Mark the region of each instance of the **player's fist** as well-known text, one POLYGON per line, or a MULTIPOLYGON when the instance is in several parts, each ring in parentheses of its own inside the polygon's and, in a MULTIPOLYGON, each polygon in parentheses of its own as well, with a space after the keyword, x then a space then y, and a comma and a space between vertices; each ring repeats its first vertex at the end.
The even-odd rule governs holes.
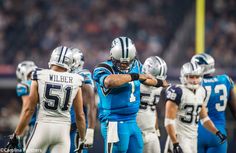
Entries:
POLYGON ((183 153, 182 149, 179 144, 180 143, 174 143, 173 146, 173 153, 183 153))
POLYGON ((9 140, 5 148, 8 149, 14 149, 18 148, 19 140, 20 139, 16 136, 15 132, 14 134, 10 136, 9 140))
POLYGON ((86 133, 85 140, 86 140, 84 144, 84 147, 87 148, 92 148, 93 147, 94 135, 94 129, 90 128, 89 127, 86 131, 86 133))
POLYGON ((223 134, 219 131, 216 132, 217 137, 220 139, 220 142, 218 143, 222 144, 227 140, 227 136, 223 134))

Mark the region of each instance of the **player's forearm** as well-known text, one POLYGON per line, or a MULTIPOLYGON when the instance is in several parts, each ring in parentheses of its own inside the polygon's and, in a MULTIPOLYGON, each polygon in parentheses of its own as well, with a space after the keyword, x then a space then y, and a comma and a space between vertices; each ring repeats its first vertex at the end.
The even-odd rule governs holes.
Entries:
POLYGON ((23 113, 20 118, 20 121, 15 131, 15 133, 17 136, 22 135, 23 132, 25 128, 28 124, 34 112, 34 109, 25 109, 23 112, 23 113))
POLYGON ((204 122, 203 125, 205 128, 214 134, 216 134, 216 133, 218 130, 215 126, 213 122, 210 120, 208 120, 204 122))
POLYGON ((86 122, 85 124, 85 119, 84 114, 81 114, 76 120, 76 124, 79 134, 80 138, 83 139, 85 138, 86 124, 85 126, 86 122))
POLYGON ((106 87, 107 88, 111 88, 118 87, 122 85, 131 81, 132 79, 130 74, 114 74, 107 76, 104 81, 104 83, 106 87))
POLYGON ((169 125, 165 126, 167 132, 170 137, 170 138, 172 142, 173 143, 177 143, 178 142, 177 139, 175 130, 173 125, 169 125))
POLYGON ((96 108, 92 108, 94 109, 90 109, 90 111, 88 113, 88 120, 89 124, 88 122, 88 127, 94 129, 96 124, 96 108))

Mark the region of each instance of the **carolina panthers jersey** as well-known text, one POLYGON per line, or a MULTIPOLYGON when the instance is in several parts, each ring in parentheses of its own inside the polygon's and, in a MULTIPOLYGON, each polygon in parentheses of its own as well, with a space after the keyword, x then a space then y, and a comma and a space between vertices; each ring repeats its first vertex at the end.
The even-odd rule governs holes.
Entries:
POLYGON ((206 105, 208 110, 208 114, 211 119, 214 123, 221 124, 219 125, 225 126, 225 111, 227 104, 227 103, 230 98, 230 92, 233 87, 234 89, 234 84, 232 80, 226 75, 216 75, 218 76, 210 77, 204 77, 202 84, 206 89, 207 90, 207 94, 206 105))
POLYGON ((82 85, 83 78, 80 75, 67 72, 58 72, 51 70, 45 69, 43 70, 37 70, 33 73, 32 78, 32 79, 37 81, 38 83, 38 88, 40 107, 39 109, 37 121, 52 122, 66 122, 70 123, 71 119, 70 118, 70 110, 71 106, 80 86, 82 85))
MULTIPOLYGON (((92 79, 92 75, 90 71, 86 69, 76 69, 71 73, 75 73, 81 75, 84 79, 83 83, 85 84, 89 84, 93 86, 91 87, 94 87, 94 83, 92 79)), ((75 119, 75 113, 73 108, 72 107, 70 112, 71 116, 71 123, 75 123, 76 122, 75 119)), ((87 110, 85 106, 84 108, 84 112, 86 115, 87 110)), ((87 122, 87 117, 85 114, 86 120, 86 124, 87 122)), ((87 99, 82 99, 85 100, 87 99)))
POLYGON ((170 100, 178 105, 178 109, 176 117, 176 134, 191 138, 195 138, 197 137, 197 133, 199 118, 199 114, 206 97, 206 90, 201 86, 194 92, 187 88, 183 85, 175 85, 177 86, 172 86, 167 89, 166 96, 166 100, 170 100))
MULTIPOLYGON (((30 90, 31 82, 33 81, 29 80, 27 81, 23 81, 17 84, 16 89, 17 96, 21 97, 24 96, 28 96, 30 92, 30 90)), ((34 125, 36 120, 37 113, 37 109, 35 109, 35 111, 32 117, 31 118, 30 123, 29 121, 29 126, 34 125)))
MULTIPOLYGON (((121 74, 123 73, 117 70, 116 70, 111 60, 109 60, 102 63, 101 63, 94 69, 93 78, 96 82, 97 91, 99 96, 99 101, 98 105, 99 113, 99 119, 102 121, 114 121, 135 120, 137 112, 138 112, 140 101, 140 81, 138 80, 126 83, 119 87, 113 88, 106 88, 104 85, 104 80, 108 75, 115 74, 121 74)), ((142 67, 141 63, 137 60, 135 60, 132 67, 130 69, 130 73, 141 73, 142 67)))
POLYGON ((157 87, 147 86, 141 83, 140 88, 140 92, 141 97, 140 102, 141 100, 140 107, 137 117, 137 122, 141 130, 144 131, 151 130, 149 131, 155 130, 156 116, 156 106, 159 101, 162 89, 163 89, 162 87, 156 88, 157 87))

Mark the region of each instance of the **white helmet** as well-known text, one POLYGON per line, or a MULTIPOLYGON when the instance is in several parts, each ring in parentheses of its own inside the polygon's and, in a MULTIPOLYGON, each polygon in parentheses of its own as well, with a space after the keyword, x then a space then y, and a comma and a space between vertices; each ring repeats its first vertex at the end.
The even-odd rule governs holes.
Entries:
POLYGON ((76 68, 83 69, 84 61, 84 56, 82 52, 82 51, 77 48, 71 48, 73 55, 73 62, 71 68, 72 71, 76 69, 76 68))
POLYGON ((19 63, 17 67, 16 72, 17 80, 20 81, 27 81, 30 73, 36 69, 37 67, 33 61, 22 61, 24 62, 19 63))
POLYGON ((180 79, 181 83, 187 87, 188 88, 192 89, 196 89, 200 87, 200 84, 202 80, 203 71, 202 67, 197 64, 198 63, 193 62, 190 62, 186 63, 182 66, 180 74, 180 79), (189 83, 189 79, 188 77, 191 76, 197 76, 199 77, 198 84, 194 84, 190 82, 189 83))
POLYGON ((143 73, 147 74, 151 74, 157 78, 158 79, 165 80, 167 76, 167 65, 165 61, 161 58, 157 56, 152 56, 148 58, 147 58, 144 63, 142 69, 143 73))
POLYGON ((200 65, 203 69, 203 71, 204 75, 211 74, 215 72, 215 61, 213 57, 208 54, 204 53, 200 53, 202 54, 198 54, 194 55, 191 59, 191 62, 195 62, 200 65))
POLYGON ((60 46, 56 48, 55 48, 52 53, 51 56, 49 63, 48 64, 50 69, 52 65, 56 65, 66 69, 68 70, 70 69, 73 62, 72 50, 69 48, 65 46, 60 46))
POLYGON ((136 55, 136 49, 134 44, 130 38, 126 37, 118 37, 113 40, 111 45, 110 54, 112 61, 115 67, 120 71, 126 73, 128 73, 130 69, 133 65, 133 60, 135 59, 136 55))

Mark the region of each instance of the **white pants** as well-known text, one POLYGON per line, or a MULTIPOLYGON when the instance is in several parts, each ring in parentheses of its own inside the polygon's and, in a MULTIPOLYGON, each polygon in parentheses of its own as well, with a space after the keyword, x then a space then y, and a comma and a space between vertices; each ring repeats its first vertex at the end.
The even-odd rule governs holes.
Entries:
POLYGON ((35 126, 29 139, 27 143, 26 150, 25 152, 28 153, 45 153, 47 150, 47 148, 50 148, 50 153, 69 153, 70 149, 70 125, 65 123, 55 123, 38 122, 35 126))
POLYGON ((160 144, 159 139, 155 131, 151 132, 152 131, 142 131, 143 140, 144 144, 143 153, 161 153, 160 144))
MULTIPOLYGON (((195 138, 190 138, 179 135, 178 134, 177 139, 178 141, 180 146, 182 149, 184 153, 197 153, 197 137, 195 138)), ((169 153, 168 150, 171 150, 173 153, 173 145, 171 141, 169 136, 168 136, 166 141, 164 153, 169 153)))

